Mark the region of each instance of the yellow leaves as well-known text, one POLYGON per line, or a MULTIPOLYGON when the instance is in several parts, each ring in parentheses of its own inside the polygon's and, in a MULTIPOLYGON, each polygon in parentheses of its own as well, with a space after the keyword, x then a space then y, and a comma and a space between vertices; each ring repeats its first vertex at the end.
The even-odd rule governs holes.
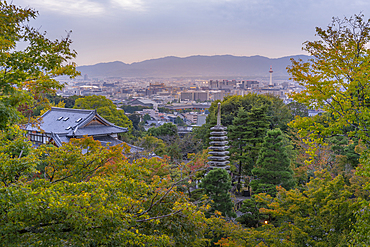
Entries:
POLYGON ((220 216, 218 217, 222 216, 222 213, 219 211, 215 210, 214 214, 217 216, 220 216))
POLYGON ((45 113, 51 109, 51 107, 55 107, 64 108, 65 106, 65 105, 64 101, 61 101, 57 104, 56 104, 53 102, 50 103, 48 100, 48 103, 45 108, 43 108, 40 112, 40 116, 41 116, 45 113))

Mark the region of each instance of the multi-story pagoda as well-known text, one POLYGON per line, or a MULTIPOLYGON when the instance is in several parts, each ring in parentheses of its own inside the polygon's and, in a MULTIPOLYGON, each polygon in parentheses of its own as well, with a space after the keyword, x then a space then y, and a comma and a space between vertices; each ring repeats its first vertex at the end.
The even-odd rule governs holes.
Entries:
POLYGON ((220 168, 229 169, 229 165, 228 164, 230 163, 227 149, 229 148, 227 139, 227 132, 225 131, 227 128, 221 125, 221 103, 218 103, 217 124, 217 125, 211 128, 210 139, 210 148, 209 146, 210 151, 208 153, 212 156, 208 157, 209 161, 208 163, 211 168, 220 168))

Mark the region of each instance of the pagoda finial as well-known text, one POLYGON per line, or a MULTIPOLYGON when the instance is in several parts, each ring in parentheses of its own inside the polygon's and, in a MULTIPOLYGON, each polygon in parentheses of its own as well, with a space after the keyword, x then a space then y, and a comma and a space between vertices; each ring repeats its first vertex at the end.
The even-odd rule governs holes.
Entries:
POLYGON ((217 121, 217 126, 221 126, 221 104, 219 101, 218 106, 217 121))

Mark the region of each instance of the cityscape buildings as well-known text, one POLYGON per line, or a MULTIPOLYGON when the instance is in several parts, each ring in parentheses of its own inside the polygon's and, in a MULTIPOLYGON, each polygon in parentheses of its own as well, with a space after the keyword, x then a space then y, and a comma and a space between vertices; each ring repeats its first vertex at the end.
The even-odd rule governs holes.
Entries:
POLYGON ((211 79, 203 78, 123 78, 119 77, 91 78, 86 74, 81 78, 76 79, 73 81, 68 81, 66 87, 58 93, 63 96, 79 95, 83 96, 90 95, 102 95, 110 99, 116 104, 118 108, 123 105, 143 107, 134 114, 140 115, 142 121, 145 115, 150 115, 151 121, 148 126, 158 126, 169 121, 175 123, 176 118, 179 117, 188 125, 202 125, 205 121, 207 114, 207 110, 210 106, 212 101, 221 100, 228 96, 237 95, 245 95, 249 93, 262 94, 269 94, 282 98, 286 104, 292 102, 286 95, 296 90, 298 92, 304 89, 296 83, 288 80, 283 80, 279 78, 272 80, 272 66, 270 70, 266 70, 266 77, 260 78, 211 79), (161 112, 158 109, 166 109, 161 112))

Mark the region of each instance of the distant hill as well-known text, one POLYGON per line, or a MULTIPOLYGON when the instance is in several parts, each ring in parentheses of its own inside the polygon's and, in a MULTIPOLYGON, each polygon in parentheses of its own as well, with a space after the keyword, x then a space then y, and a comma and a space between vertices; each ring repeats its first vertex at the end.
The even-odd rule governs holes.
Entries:
POLYGON ((182 58, 173 56, 156 59, 147 60, 140 62, 129 64, 124 63, 120 61, 77 67, 83 76, 86 74, 90 77, 161 77, 195 77, 238 76, 246 76, 250 77, 263 76, 268 76, 269 67, 273 66, 274 76, 280 76, 287 77, 286 67, 291 64, 290 58, 299 59, 306 61, 309 57, 305 55, 290 56, 273 59, 261 56, 252 56, 248 57, 244 56, 220 55, 214 56, 199 56, 201 55, 182 58))

